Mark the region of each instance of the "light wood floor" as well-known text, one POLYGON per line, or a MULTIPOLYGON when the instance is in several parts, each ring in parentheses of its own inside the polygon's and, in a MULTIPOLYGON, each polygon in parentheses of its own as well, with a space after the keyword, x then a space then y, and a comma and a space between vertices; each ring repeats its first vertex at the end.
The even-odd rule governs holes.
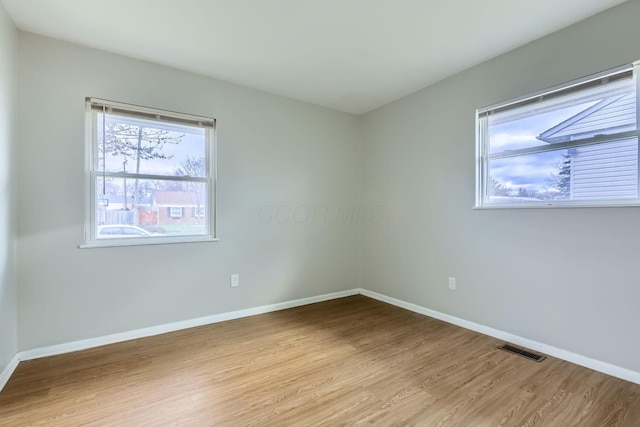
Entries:
POLYGON ((219 426, 320 426, 398 425, 479 427, 486 426, 640 426, 640 387, 551 357, 539 364, 496 349, 497 340, 361 296, 356 296, 84 351, 21 363, 0 396, 0 426, 44 425, 53 426, 101 425, 118 426, 214 425, 219 426))

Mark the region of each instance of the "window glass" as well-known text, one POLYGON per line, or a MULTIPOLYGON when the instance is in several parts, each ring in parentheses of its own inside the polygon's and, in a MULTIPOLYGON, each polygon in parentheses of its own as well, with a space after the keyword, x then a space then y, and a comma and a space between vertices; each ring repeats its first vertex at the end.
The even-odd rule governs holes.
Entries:
POLYGON ((519 101, 511 101, 478 112, 478 160, 477 205, 481 207, 493 205, 566 205, 617 203, 634 203, 638 201, 638 174, 637 81, 632 67, 595 78, 569 84, 519 101))
POLYGON ((134 238, 156 243, 164 238, 174 242, 181 236, 203 236, 214 237, 213 219, 208 213, 213 212, 214 173, 213 140, 214 120, 92 99, 87 99, 87 111, 90 130, 87 150, 90 154, 89 175, 91 181, 88 207, 87 243, 107 238, 110 245, 120 238, 127 238, 127 244, 134 238), (185 215, 186 212, 196 212, 196 215, 185 215))

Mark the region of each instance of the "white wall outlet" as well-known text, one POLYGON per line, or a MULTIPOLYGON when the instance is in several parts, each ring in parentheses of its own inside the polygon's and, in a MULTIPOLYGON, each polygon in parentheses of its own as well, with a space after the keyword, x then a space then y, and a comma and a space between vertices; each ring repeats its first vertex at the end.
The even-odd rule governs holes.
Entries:
POLYGON ((237 287, 240 285, 239 280, 239 274, 233 274, 231 275, 230 286, 233 287, 237 287))
POLYGON ((452 277, 449 277, 448 280, 448 287, 449 289, 454 291, 457 290, 456 282, 456 278, 452 277))

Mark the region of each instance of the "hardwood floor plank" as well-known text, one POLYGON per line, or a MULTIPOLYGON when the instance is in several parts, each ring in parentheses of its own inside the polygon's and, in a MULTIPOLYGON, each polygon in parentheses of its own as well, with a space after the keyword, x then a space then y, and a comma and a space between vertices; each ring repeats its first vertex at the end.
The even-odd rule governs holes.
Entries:
POLYGON ((335 300, 62 355, 22 362, 0 396, 0 426, 128 426, 306 426, 409 425, 434 427, 535 426, 581 427, 600 426, 640 427, 640 386, 550 357, 541 364, 498 350, 498 340, 361 296, 335 300))

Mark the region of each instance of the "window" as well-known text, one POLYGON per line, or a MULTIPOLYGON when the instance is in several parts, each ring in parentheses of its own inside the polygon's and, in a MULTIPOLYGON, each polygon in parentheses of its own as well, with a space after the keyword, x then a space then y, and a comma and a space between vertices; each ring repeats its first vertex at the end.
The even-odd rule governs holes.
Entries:
POLYGON ((179 207, 170 207, 169 210, 169 216, 172 218, 181 218, 183 215, 183 208, 179 207))
POLYGON ((198 206, 200 207, 196 207, 192 208, 192 215, 199 218, 201 217, 205 217, 205 207, 203 206, 198 206))
POLYGON ((215 143, 214 139, 215 119, 176 113, 91 98, 86 99, 87 122, 87 193, 85 247, 185 242, 215 239, 215 143), (203 206, 201 218, 185 216, 185 208, 203 206))
POLYGON ((640 66, 639 62, 622 67, 547 90, 541 93, 491 106, 477 111, 477 184, 476 207, 527 207, 640 205, 638 162, 638 80, 636 75, 640 66))

